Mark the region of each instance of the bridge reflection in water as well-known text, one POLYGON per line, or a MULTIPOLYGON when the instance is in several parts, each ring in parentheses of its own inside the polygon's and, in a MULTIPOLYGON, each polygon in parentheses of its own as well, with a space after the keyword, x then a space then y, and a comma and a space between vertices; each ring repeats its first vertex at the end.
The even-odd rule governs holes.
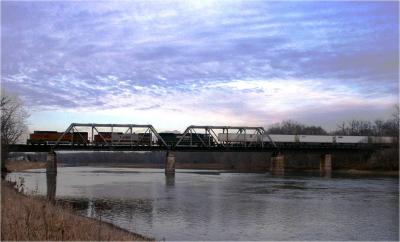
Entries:
MULTIPOLYGON (((366 240, 395 239, 398 234, 398 213, 393 213, 398 203, 398 178, 359 178, 352 176, 348 177, 333 173, 334 179, 326 179, 318 172, 310 174, 286 171, 284 177, 274 176, 267 174, 231 173, 203 171, 199 170, 185 171, 178 170, 175 176, 165 175, 161 169, 153 169, 74 167, 61 167, 58 173, 59 179, 57 193, 57 203, 68 203, 82 215, 101 219, 131 231, 152 235, 158 239, 183 240, 197 239, 202 240, 245 240, 249 238, 256 240, 289 240, 295 238, 306 240, 314 239, 333 240, 360 239, 366 240)), ((46 192, 43 173, 34 172, 13 175, 26 177, 26 192, 34 190, 39 181, 39 193, 46 192)), ((56 191, 49 188, 48 192, 56 191)))
POLYGON ((175 175, 174 173, 172 174, 166 174, 165 177, 165 182, 167 187, 170 186, 175 186, 175 175))

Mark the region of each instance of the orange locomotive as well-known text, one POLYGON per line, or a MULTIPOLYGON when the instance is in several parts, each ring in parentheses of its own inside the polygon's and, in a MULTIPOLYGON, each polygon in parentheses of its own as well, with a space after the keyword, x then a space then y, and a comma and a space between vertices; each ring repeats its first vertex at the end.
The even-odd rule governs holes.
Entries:
MULTIPOLYGON (((30 138, 27 140, 27 144, 55 144, 57 140, 61 137, 63 133, 55 131, 33 131, 35 132, 30 134, 30 138)), ((88 138, 88 132, 76 132, 72 134, 71 133, 65 134, 63 138, 60 140, 60 144, 72 144, 70 143, 78 144, 84 144, 89 143, 88 138)))

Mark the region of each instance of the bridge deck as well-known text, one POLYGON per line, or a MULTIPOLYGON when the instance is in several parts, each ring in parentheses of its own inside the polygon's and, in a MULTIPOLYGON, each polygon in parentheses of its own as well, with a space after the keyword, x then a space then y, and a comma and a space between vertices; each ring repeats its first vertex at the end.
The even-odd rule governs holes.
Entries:
POLYGON ((168 148, 164 146, 135 146, 125 145, 103 146, 81 145, 59 145, 55 147, 51 145, 25 145, 21 144, 15 145, 11 145, 8 149, 12 152, 48 152, 52 150, 57 151, 168 151, 180 151, 193 152, 197 151, 212 152, 259 152, 293 150, 335 150, 372 150, 390 147, 390 145, 364 144, 349 145, 339 144, 323 145, 303 144, 296 144, 284 146, 279 146, 275 147, 271 145, 267 145, 263 147, 249 146, 250 147, 238 146, 230 146, 224 147, 220 146, 210 147, 192 147, 188 146, 172 147, 168 148))

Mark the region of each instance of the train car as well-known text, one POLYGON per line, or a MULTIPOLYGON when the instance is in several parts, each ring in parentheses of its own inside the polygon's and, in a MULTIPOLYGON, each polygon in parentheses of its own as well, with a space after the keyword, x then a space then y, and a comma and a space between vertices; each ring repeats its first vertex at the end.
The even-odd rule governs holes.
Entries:
POLYGON ((334 142, 334 136, 324 135, 298 135, 299 137, 299 142, 302 143, 306 143, 323 144, 328 144, 326 143, 333 144, 334 142))
MULTIPOLYGON (((164 141, 165 141, 167 145, 173 147, 177 144, 180 139, 181 141, 179 145, 182 146, 186 146, 199 147, 211 145, 209 146, 215 146, 215 141, 213 137, 211 135, 198 133, 199 134, 186 134, 183 138, 183 134, 171 133, 166 132, 164 133, 159 133, 159 134, 164 141)), ((159 139, 157 143, 159 145, 163 145, 161 141, 159 139)))
MULTIPOLYGON (((159 133, 160 137, 164 140, 167 145, 171 147, 175 146, 178 140, 177 138, 178 134, 176 133, 166 132, 162 132, 164 133, 159 133)), ((157 143, 159 146, 163 145, 163 144, 160 139, 159 141, 158 139, 157 143)))
POLYGON ((186 134, 184 137, 183 136, 182 134, 178 134, 176 137, 177 141, 182 140, 179 145, 184 146, 186 146, 199 147, 211 145, 209 146, 215 146, 215 142, 213 137, 211 135, 207 134, 204 134, 198 133, 196 134, 186 134), (184 138, 181 140, 182 137, 184 138))
MULTIPOLYGON (((273 134, 269 134, 269 136, 272 140, 273 142, 278 143, 292 143, 299 142, 298 136, 296 135, 289 135, 273 134)), ((270 142, 270 141, 267 136, 268 135, 264 135, 263 138, 263 142, 270 142)))
POLYGON ((73 140, 70 142, 73 142, 75 144, 87 144, 89 143, 88 136, 88 132, 74 132, 72 136, 72 134, 69 134, 70 141, 71 140, 73 136, 73 140))
POLYGON ((125 134, 121 132, 99 132, 98 134, 94 135, 94 139, 93 143, 96 145, 112 144, 115 145, 152 145, 152 135, 149 133, 139 133, 125 134))
POLYGON ((148 146, 148 145, 151 146, 153 144, 152 135, 151 133, 138 133, 138 143, 136 144, 143 146, 141 145, 148 146))
MULTIPOLYGON (((63 135, 63 133, 55 131, 33 131, 35 132, 31 133, 29 139, 27 140, 27 144, 42 144, 51 145, 56 143, 59 138, 63 135)), ((74 132, 73 134, 71 133, 65 134, 61 140, 60 139, 59 144, 85 144, 89 143, 88 138, 88 132, 74 132)))
MULTIPOLYGON (((29 135, 29 139, 27 140, 27 144, 48 144, 48 142, 57 141, 59 137, 60 137, 58 132, 56 131, 35 131, 29 135)), ((68 142, 69 140, 65 139, 68 137, 64 137, 61 141, 62 142, 68 142)))
POLYGON ((130 134, 116 133, 112 133, 111 137, 113 144, 120 145, 124 145, 137 144, 139 141, 139 135, 135 133, 130 134))
POLYGON ((263 140, 262 139, 261 135, 257 134, 252 134, 234 133, 219 133, 218 135, 218 139, 220 142, 227 143, 253 143, 260 142, 263 140))
POLYGON ((368 140, 368 143, 377 144, 389 144, 396 143, 398 139, 396 138, 398 137, 390 137, 386 136, 378 137, 374 136, 370 136, 365 138, 368 140))
POLYGON ((368 137, 366 136, 334 136, 334 142, 340 144, 351 144, 364 143, 368 143, 368 137))
POLYGON ((98 132, 98 134, 94 135, 93 145, 94 144, 100 144, 111 143, 112 137, 112 133, 110 132, 98 132))

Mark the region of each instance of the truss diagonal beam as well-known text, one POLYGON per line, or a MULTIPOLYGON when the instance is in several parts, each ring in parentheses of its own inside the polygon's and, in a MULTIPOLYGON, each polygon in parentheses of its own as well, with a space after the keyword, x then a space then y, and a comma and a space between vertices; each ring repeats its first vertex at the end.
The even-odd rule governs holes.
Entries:
MULTIPOLYGON (((75 127, 72 128, 76 130, 78 134, 84 142, 87 146, 88 145, 87 141, 75 127)), ((74 138, 75 137, 71 138, 74 139, 74 138)))

